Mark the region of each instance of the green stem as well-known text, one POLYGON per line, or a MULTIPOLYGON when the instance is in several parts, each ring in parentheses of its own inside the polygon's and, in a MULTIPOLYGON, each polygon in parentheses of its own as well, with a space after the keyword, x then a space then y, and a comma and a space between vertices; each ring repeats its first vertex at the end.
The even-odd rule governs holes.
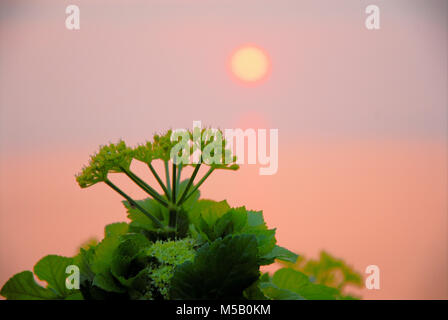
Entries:
POLYGON ((166 182, 167 189, 169 194, 171 195, 170 177, 169 172, 168 161, 165 160, 164 163, 165 170, 166 182))
POLYGON ((189 180, 187 185, 180 198, 178 202, 178 204, 182 203, 192 185, 197 174, 201 165, 201 163, 197 164, 189 180))
POLYGON ((183 167, 182 161, 178 166, 178 171, 177 175, 176 184, 177 191, 179 194, 180 188, 181 174, 183 167))
POLYGON ((185 197, 182 203, 180 202, 179 201, 179 206, 189 198, 193 193, 199 189, 199 188, 205 181, 215 169, 214 168, 210 168, 207 172, 201 179, 194 187, 190 193, 185 197))
POLYGON ((169 214, 169 227, 173 228, 175 231, 177 227, 177 210, 173 209, 170 209, 169 214))
POLYGON ((176 178, 177 168, 176 164, 173 163, 172 166, 172 203, 175 204, 176 202, 176 195, 177 191, 176 186, 176 178))
MULTIPOLYGON (((173 161, 172 168, 172 203, 174 204, 176 203, 177 183, 176 175, 177 171, 176 165, 173 161)), ((169 212, 169 226, 175 229, 176 229, 177 219, 177 213, 176 209, 172 208, 171 208, 169 212)))
POLYGON ((151 220, 156 226, 160 228, 164 228, 164 226, 159 220, 144 209, 134 200, 131 198, 108 179, 106 179, 105 182, 108 185, 122 196, 128 201, 131 206, 135 207, 139 210, 151 220))
POLYGON ((129 170, 124 170, 126 169, 121 168, 126 175, 142 189, 146 192, 156 200, 164 206, 167 207, 169 206, 167 202, 159 195, 157 191, 150 186, 140 178, 129 170))
POLYGON ((160 177, 155 170, 151 163, 149 163, 148 166, 150 170, 163 190, 168 200, 171 196, 168 190, 164 184, 163 183, 160 177))

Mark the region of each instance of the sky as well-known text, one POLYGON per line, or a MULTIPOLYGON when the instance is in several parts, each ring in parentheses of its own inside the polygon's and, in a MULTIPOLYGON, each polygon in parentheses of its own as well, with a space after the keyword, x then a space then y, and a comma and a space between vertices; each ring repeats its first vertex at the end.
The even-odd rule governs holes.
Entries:
POLYGON ((125 219, 118 197, 101 187, 90 190, 78 190, 73 177, 98 145, 123 138, 132 145, 150 139, 153 133, 169 128, 191 128, 194 120, 219 128, 275 128, 279 130, 279 172, 272 176, 259 176, 256 166, 245 165, 238 173, 215 175, 203 195, 216 199, 226 198, 231 204, 263 209, 270 225, 277 227, 279 243, 314 258, 322 248, 342 257, 362 272, 368 264, 377 264, 384 273, 383 288, 376 292, 362 290, 366 298, 448 298, 447 113, 447 38, 448 5, 446 1, 385 0, 303 1, 207 1, 203 0, 127 1, 1 1, 0 7, 0 183, 0 286, 15 272, 31 268, 34 262, 47 253, 72 254, 79 244, 92 235, 100 237, 104 224, 125 219), (256 44, 269 55, 271 66, 269 76, 262 82, 248 86, 236 81, 229 68, 230 54, 246 43, 256 44), (73 32, 65 28, 65 6, 76 3, 80 8, 81 29, 73 32), (380 7, 381 30, 365 29, 365 7, 374 3, 380 7))

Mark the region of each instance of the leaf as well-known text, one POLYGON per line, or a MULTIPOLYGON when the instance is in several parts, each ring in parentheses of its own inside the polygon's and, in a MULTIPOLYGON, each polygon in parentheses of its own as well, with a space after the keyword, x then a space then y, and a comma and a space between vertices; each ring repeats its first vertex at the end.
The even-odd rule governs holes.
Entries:
POLYGON ((304 298, 298 294, 290 290, 278 288, 275 284, 267 282, 269 283, 261 283, 260 286, 261 292, 267 297, 272 300, 304 300, 304 298))
POLYGON ((233 234, 241 232, 246 225, 248 219, 246 211, 244 207, 235 209, 231 209, 217 220, 213 228, 214 233, 212 241, 219 237, 225 237, 226 235, 233 234))
POLYGON ((190 214, 190 232, 200 244, 206 241, 210 242, 220 238, 232 234, 252 234, 256 236, 258 246, 259 262, 264 265, 272 263, 274 259, 268 256, 265 258, 274 248, 276 243, 275 234, 275 229, 268 229, 264 221, 261 211, 247 211, 245 207, 234 208, 230 208, 226 201, 216 202, 209 200, 199 200, 190 214))
POLYGON ((47 255, 38 262, 34 267, 34 272, 39 279, 48 282, 48 287, 54 289, 60 297, 66 297, 75 293, 77 291, 73 290, 67 289, 66 284, 66 279, 70 275, 66 273, 66 267, 73 264, 73 258, 64 257, 56 255, 47 255))
POLYGON ((198 250, 193 262, 189 261, 186 262, 176 268, 171 283, 170 295, 172 299, 239 299, 243 298, 243 291, 258 279, 259 273, 257 259, 257 244, 255 236, 251 235, 231 235, 222 239, 218 239, 210 244, 206 244, 198 250))
POLYGON ((362 279, 362 275, 355 271, 341 259, 337 259, 326 252, 322 250, 319 260, 309 260, 303 268, 303 272, 312 276, 315 278, 317 283, 333 287, 341 288, 341 289, 350 284, 355 286, 362 287, 363 283, 362 279))
POLYGON ((272 249, 272 251, 262 257, 264 259, 268 261, 272 261, 272 262, 276 259, 288 262, 294 263, 297 261, 298 255, 285 248, 284 248, 277 245, 272 249))
POLYGON ((126 286, 130 286, 132 282, 132 278, 136 276, 139 272, 145 268, 145 263, 131 264, 136 257, 142 249, 149 247, 152 244, 141 234, 128 234, 123 236, 121 242, 114 253, 110 266, 111 273, 119 280, 121 284, 126 286))
MULTIPOLYGON (((148 230, 156 230, 160 228, 156 227, 150 218, 149 218, 138 209, 130 206, 127 201, 123 201, 123 203, 126 208, 128 213, 128 217, 131 221, 131 226, 136 227, 142 228, 148 230)), ((163 225, 168 225, 169 219, 169 213, 168 209, 163 206, 155 200, 151 198, 148 198, 143 200, 138 200, 136 201, 141 207, 161 221, 163 225)))
POLYGON ((298 292, 302 286, 307 285, 310 281, 308 277, 304 274, 298 271, 293 270, 288 268, 282 268, 275 272, 272 278, 272 282, 280 288, 290 290, 294 292, 298 292))
POLYGON ((201 224, 200 217, 201 217, 207 225, 211 227, 215 224, 216 220, 230 210, 230 206, 228 204, 225 200, 218 202, 211 200, 198 200, 194 205, 189 212, 189 221, 197 227, 201 224))
POLYGON ((275 234, 275 229, 261 230, 246 230, 246 229, 242 232, 255 235, 257 239, 259 256, 259 261, 261 265, 271 264, 273 262, 271 261, 267 261, 262 257, 265 255, 271 251, 272 251, 275 246, 276 241, 275 234))
POLYGON ((264 220, 262 211, 253 211, 249 210, 248 212, 247 210, 248 216, 248 226, 251 227, 255 227, 263 229, 268 229, 264 220))
POLYGON ((309 284, 300 289, 300 294, 308 300, 334 300, 338 298, 339 294, 339 290, 323 285, 319 284, 309 283, 309 284))
POLYGON ((304 298, 308 300, 335 300, 339 293, 337 289, 328 287, 323 285, 313 283, 309 280, 308 276, 301 272, 288 268, 282 268, 277 271, 272 278, 272 283, 281 289, 285 289, 296 293, 304 298))
POLYGON ((111 262, 112 262, 113 256, 115 249, 119 246, 120 241, 118 236, 110 236, 103 239, 98 245, 95 250, 95 253, 92 262, 91 269, 95 274, 102 273, 109 270, 111 262))
POLYGON ((260 278, 259 280, 255 282, 250 286, 244 290, 244 298, 250 300, 268 300, 268 298, 262 291, 260 287, 260 278))
POLYGON ((56 299, 59 297, 52 290, 44 288, 40 286, 35 282, 33 274, 31 271, 24 271, 17 274, 10 278, 2 288, 0 294, 6 298, 12 300, 37 300, 56 299))
POLYGON ((125 234, 128 232, 129 226, 126 222, 116 222, 118 223, 113 223, 106 226, 105 229, 105 237, 113 236, 117 236, 125 234))
POLYGON ((336 258, 324 251, 321 251, 319 259, 315 260, 311 259, 307 260, 302 256, 298 258, 294 265, 284 264, 294 269, 302 272, 308 276, 312 281, 314 283, 337 289, 339 292, 337 299, 358 299, 360 298, 346 293, 345 292, 346 287, 351 286, 355 286, 362 287, 363 283, 361 274, 356 271, 350 266, 345 263, 344 260, 336 258))
POLYGON ((81 292, 76 292, 78 293, 75 293, 66 297, 65 300, 84 300, 83 295, 82 296, 81 292))
POLYGON ((81 283, 85 281, 93 281, 95 274, 92 270, 91 268, 95 255, 95 248, 97 247, 92 246, 87 249, 81 248, 80 247, 80 251, 73 259, 73 264, 77 265, 79 267, 80 271, 80 281, 81 283))
POLYGON ((264 265, 269 264, 273 262, 272 260, 267 260, 262 258, 274 249, 276 242, 275 233, 275 229, 268 229, 263 217, 262 211, 247 211, 247 225, 240 233, 247 233, 256 235, 258 244, 259 260, 260 264, 264 265))
POLYGON ((110 272, 108 271, 104 271, 104 272, 96 274, 95 276, 92 284, 106 291, 111 292, 122 293, 126 292, 126 288, 120 285, 120 283, 116 280, 114 278, 110 272))

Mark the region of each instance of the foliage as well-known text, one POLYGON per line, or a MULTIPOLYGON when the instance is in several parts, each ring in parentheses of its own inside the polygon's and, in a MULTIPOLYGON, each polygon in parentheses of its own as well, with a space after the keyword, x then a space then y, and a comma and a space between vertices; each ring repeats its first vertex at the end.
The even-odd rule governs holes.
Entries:
POLYGON ((338 291, 336 297, 339 299, 358 299, 358 297, 354 295, 346 293, 347 287, 356 287, 361 288, 363 284, 363 279, 361 274, 356 271, 342 260, 334 257, 325 251, 321 251, 318 260, 311 259, 307 260, 303 255, 299 257, 295 263, 282 262, 287 267, 299 271, 307 276, 314 283, 334 288, 338 291))
POLYGON ((169 131, 162 135, 155 135, 153 140, 134 148, 127 146, 124 141, 100 147, 76 178, 81 188, 86 188, 98 183, 104 183, 123 197, 129 221, 110 224, 105 227, 104 238, 99 242, 91 240, 81 246, 75 257, 46 256, 35 265, 34 272, 26 271, 13 275, 1 289, 0 294, 8 299, 233 299, 343 299, 342 289, 348 284, 360 284, 360 276, 342 262, 324 253, 319 261, 305 261, 294 253, 278 245, 275 236, 276 230, 267 227, 261 211, 250 211, 243 207, 232 208, 226 201, 201 200, 199 189, 212 172, 218 169, 237 170, 236 160, 225 147, 227 142, 222 140, 220 131, 196 130, 187 133, 187 141, 179 142, 173 132, 169 131), (134 200, 110 180, 108 174, 113 172, 124 174, 149 195, 148 199, 134 200), (145 162, 164 193, 159 193, 131 170, 131 165, 134 160, 145 162), (66 268, 71 265, 79 266, 80 276, 80 289, 68 289, 66 285, 66 268), (208 158, 202 155, 199 163, 187 164, 177 160, 185 156, 178 147, 181 143, 192 155, 195 150, 208 150, 208 158), (260 266, 271 264, 282 260, 286 267, 279 270, 272 276, 260 273, 260 266), (182 168, 190 164, 194 168, 191 176, 181 181, 182 168), (163 161, 165 180, 154 168, 153 161, 163 161), (208 171, 198 180, 200 166, 208 166, 208 171), (35 282, 34 276, 48 284, 44 287, 35 282), (335 272, 341 272, 342 278, 336 277, 335 272))

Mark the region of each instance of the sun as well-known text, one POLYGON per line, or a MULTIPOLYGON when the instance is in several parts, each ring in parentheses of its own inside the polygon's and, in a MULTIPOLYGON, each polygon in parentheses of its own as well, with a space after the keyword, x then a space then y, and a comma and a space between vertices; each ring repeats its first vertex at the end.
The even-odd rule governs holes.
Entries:
POLYGON ((246 45, 239 48, 232 54, 230 64, 231 70, 234 75, 239 79, 245 82, 255 82, 265 78, 267 74, 270 67, 270 62, 268 57, 266 53, 261 48, 251 45, 246 45))

